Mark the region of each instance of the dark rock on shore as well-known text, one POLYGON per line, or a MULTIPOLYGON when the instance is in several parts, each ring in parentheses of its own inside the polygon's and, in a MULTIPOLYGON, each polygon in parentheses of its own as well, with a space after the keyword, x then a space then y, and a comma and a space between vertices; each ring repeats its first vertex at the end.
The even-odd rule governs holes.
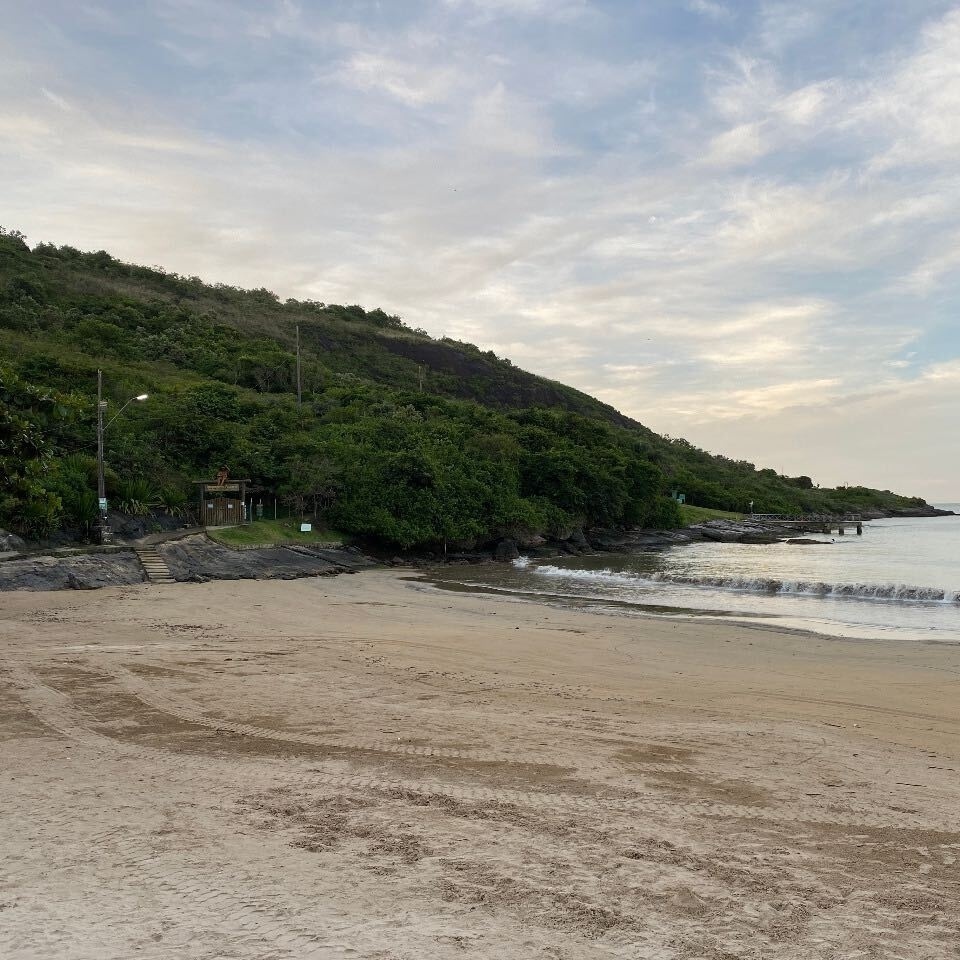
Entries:
POLYGON ((924 517, 957 516, 956 512, 951 510, 938 508, 928 505, 921 507, 892 509, 884 512, 885 517, 924 517))
POLYGON ((15 552, 20 551, 26 547, 25 541, 18 536, 0 528, 0 552, 15 552))
POLYGON ((289 579, 353 572, 375 565, 369 559, 349 548, 333 549, 302 546, 281 546, 242 550, 236 550, 214 542, 204 535, 199 534, 157 544, 157 549, 177 581, 202 582, 210 580, 263 579, 289 579))
MULTIPOLYGON (((156 549, 167 563, 174 578, 179 581, 198 582, 219 579, 282 579, 350 573, 376 564, 353 548, 317 548, 299 545, 246 550, 234 550, 216 543, 200 533, 190 536, 156 544, 156 549)), ((50 555, 0 561, 0 591, 86 589, 143 583, 146 579, 140 560, 134 552, 114 549, 108 552, 58 556, 50 555)))
POLYGON ((906 508, 895 508, 884 510, 862 510, 859 515, 865 520, 870 520, 903 517, 911 517, 924 518, 946 516, 957 516, 956 511, 934 507, 928 504, 921 506, 906 508))
POLYGON ((767 544, 775 543, 794 535, 797 531, 792 527, 781 525, 775 521, 739 520, 716 519, 704 522, 688 529, 698 531, 704 539, 726 543, 767 544))
POLYGON ((39 591, 73 589, 95 589, 103 587, 129 585, 145 582, 145 575, 138 558, 133 552, 124 551, 111 553, 59 557, 47 556, 10 560, 0 563, 0 591, 21 590, 39 591))
POLYGON ((520 552, 516 542, 511 539, 504 539, 498 542, 494 550, 493 556, 496 561, 510 561, 520 557, 520 552))
POLYGON ((567 539, 565 543, 580 551, 592 549, 592 545, 588 540, 581 528, 576 528, 567 539))
POLYGON ((590 538, 593 548, 601 551, 625 553, 663 549, 667 547, 695 542, 704 539, 699 530, 687 529, 663 531, 642 529, 624 531, 602 530, 591 531, 590 538))

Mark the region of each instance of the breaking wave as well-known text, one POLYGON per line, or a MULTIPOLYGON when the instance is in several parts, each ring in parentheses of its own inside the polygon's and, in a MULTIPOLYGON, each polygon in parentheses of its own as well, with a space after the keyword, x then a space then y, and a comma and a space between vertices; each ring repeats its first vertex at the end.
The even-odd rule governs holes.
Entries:
POLYGON ((522 557, 514 562, 517 567, 526 568, 540 576, 606 584, 613 586, 654 586, 659 583, 782 596, 799 596, 893 602, 948 603, 960 605, 960 592, 901 584, 831 583, 816 581, 792 581, 767 578, 746 578, 727 576, 702 576, 668 572, 652 572, 641 575, 619 572, 607 569, 595 570, 564 568, 548 564, 532 566, 528 558, 522 557))

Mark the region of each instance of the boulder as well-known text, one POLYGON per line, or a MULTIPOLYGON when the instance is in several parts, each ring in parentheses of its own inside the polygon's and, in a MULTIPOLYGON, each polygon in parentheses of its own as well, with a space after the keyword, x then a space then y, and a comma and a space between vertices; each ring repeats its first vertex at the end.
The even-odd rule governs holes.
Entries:
POLYGON ((547 542, 546 538, 536 534, 516 537, 516 542, 519 547, 524 550, 529 549, 535 549, 544 546, 547 542))
POLYGON ((579 550, 588 550, 591 546, 582 529, 576 527, 567 539, 570 544, 579 550))
POLYGON ((496 544, 493 555, 495 560, 504 562, 516 559, 521 555, 515 540, 505 538, 496 544))
POLYGON ((716 542, 733 543, 740 541, 742 533, 735 531, 703 525, 698 528, 703 538, 716 542))
POLYGON ((763 544, 772 544, 780 541, 780 537, 774 533, 752 532, 743 533, 739 538, 739 542, 746 544, 762 545, 763 544))
POLYGON ((18 536, 0 528, 0 552, 21 551, 25 548, 26 544, 24 540, 18 536))

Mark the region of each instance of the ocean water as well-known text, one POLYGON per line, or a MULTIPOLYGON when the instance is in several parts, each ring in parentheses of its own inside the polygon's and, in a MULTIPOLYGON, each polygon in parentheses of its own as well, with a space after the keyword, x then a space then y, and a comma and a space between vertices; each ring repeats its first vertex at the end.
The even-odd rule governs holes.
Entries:
MULTIPOLYGON (((435 574, 439 582, 576 604, 600 604, 623 612, 659 616, 706 616, 745 620, 851 638, 960 643, 960 518, 956 517, 886 519, 864 523, 864 536, 804 535, 818 543, 751 545, 704 542, 631 556, 604 554, 544 559, 521 558, 513 563, 449 568, 435 574)), ((940 505, 960 512, 960 504, 940 505)))

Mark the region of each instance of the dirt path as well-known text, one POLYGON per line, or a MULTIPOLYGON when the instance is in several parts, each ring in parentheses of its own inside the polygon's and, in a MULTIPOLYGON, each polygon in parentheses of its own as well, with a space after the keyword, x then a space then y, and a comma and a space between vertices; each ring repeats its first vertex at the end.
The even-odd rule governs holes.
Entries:
POLYGON ((114 588, 93 593, 2 595, 0 613, 0 957, 13 959, 239 958, 666 958, 960 958, 960 649, 829 641, 705 623, 627 618, 439 592, 388 571, 334 579, 114 588))

